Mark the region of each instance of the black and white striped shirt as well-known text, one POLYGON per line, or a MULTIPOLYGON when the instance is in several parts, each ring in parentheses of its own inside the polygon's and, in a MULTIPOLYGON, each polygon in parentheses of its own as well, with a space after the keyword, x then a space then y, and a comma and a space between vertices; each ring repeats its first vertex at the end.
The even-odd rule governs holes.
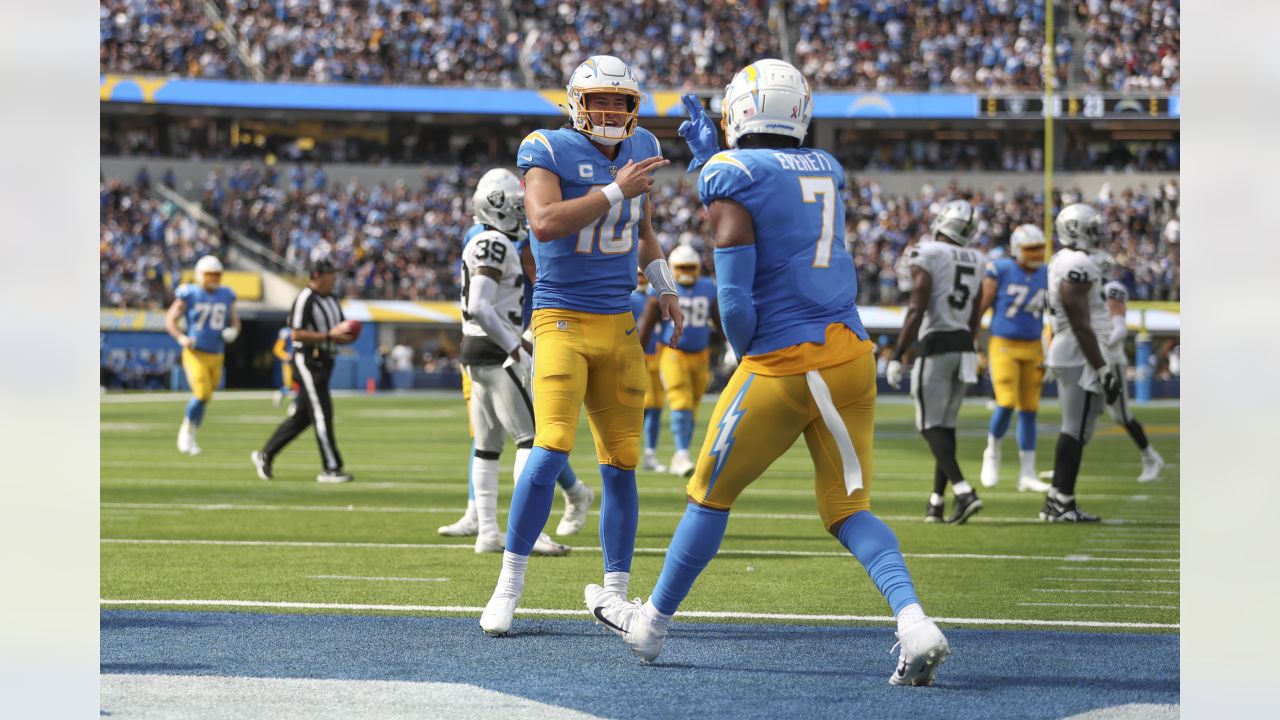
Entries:
MULTIPOLYGON (((331 295, 322 295, 307 287, 302 290, 296 299, 290 312, 290 328, 325 333, 344 320, 339 301, 331 295)), ((303 352, 307 358, 325 360, 332 359, 336 351, 336 344, 330 340, 317 343, 305 344, 297 340, 296 335, 293 344, 295 352, 303 352)))

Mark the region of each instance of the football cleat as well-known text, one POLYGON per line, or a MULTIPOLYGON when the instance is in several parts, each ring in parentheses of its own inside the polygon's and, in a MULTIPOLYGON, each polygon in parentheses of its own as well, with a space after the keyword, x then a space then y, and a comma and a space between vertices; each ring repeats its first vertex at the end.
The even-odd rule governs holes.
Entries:
POLYGON ((509 632, 513 621, 514 612, 519 602, 521 593, 516 589, 499 585, 484 609, 479 622, 482 629, 486 634, 495 637, 503 636, 509 632))
POLYGON ((934 622, 927 617, 914 623, 896 634, 899 641, 893 649, 900 649, 898 667, 889 679, 890 685, 921 686, 932 685, 938 669, 950 653, 948 641, 934 622))
POLYGON ((469 504, 462 517, 454 523, 438 527, 437 531, 439 535, 453 537, 468 537, 477 535, 478 531, 478 523, 474 504, 469 504))
POLYGON ((1046 498, 1045 504, 1039 514, 1041 520, 1049 522, 1096 522, 1100 520, 1098 516, 1079 510, 1074 499, 1064 502, 1057 499, 1051 495, 1046 498))
POLYGON ((975 492, 956 494, 954 501, 953 514, 945 521, 949 524, 964 524, 970 517, 978 512, 983 507, 981 499, 977 496, 975 492))
POLYGON ((687 451, 676 451, 673 455, 669 468, 672 475, 687 477, 691 477, 695 469, 695 465, 689 457, 687 451))
POLYGON ((647 471, 660 472, 658 473, 667 472, 668 467, 659 463, 657 458, 656 453, 653 449, 645 449, 641 461, 641 468, 647 471))
POLYGON ((931 502, 927 502, 927 507, 925 519, 925 523, 940 523, 944 522, 944 505, 935 505, 931 502))
POLYGON ((1052 487, 1052 485, 1033 476, 1021 476, 1017 482, 1017 490, 1020 492, 1035 492, 1039 493, 1048 492, 1052 487))
POLYGON ((570 553, 570 547, 556 542, 549 537, 546 533, 541 533, 538 539, 534 544, 532 550, 532 554, 548 556, 564 556, 570 553))
POLYGON ((653 661, 660 653, 668 632, 670 620, 652 617, 646 610, 643 601, 639 599, 629 602, 595 583, 584 588, 584 599, 596 622, 623 638, 633 652, 646 662, 653 661))
POLYGON ((1150 448, 1150 457, 1143 456, 1142 465, 1142 472, 1136 481, 1143 483, 1151 482, 1159 479, 1159 474, 1165 464, 1164 459, 1152 448, 1150 448))
POLYGON ((474 547, 475 553, 488 553, 503 552, 505 549, 505 539, 503 535, 499 533, 491 534, 477 534, 474 547))
POLYGON ((584 483, 579 483, 575 494, 564 490, 565 506, 564 513, 557 527, 556 535, 561 536, 573 535, 579 532, 585 523, 586 519, 594 498, 594 491, 584 483))
POLYGON ((261 451, 253 451, 251 454, 251 460, 256 470, 258 477, 265 481, 269 481, 273 479, 271 464, 271 460, 261 451))
POLYGON ((326 483, 331 484, 351 482, 355 478, 350 474, 340 469, 335 470, 327 470, 317 475, 316 480, 320 483, 326 483))
POLYGON ((999 466, 1001 458, 999 448, 989 446, 983 451, 982 465, 980 476, 980 481, 984 487, 994 487, 998 484, 999 478, 999 466))

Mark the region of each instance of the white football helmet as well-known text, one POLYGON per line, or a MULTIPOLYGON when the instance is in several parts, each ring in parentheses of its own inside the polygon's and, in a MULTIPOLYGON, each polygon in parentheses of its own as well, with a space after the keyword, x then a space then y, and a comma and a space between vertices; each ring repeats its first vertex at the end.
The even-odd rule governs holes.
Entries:
POLYGON ((749 65, 737 73, 726 87, 722 103, 722 126, 725 132, 727 146, 735 148, 740 137, 747 134, 764 133, 783 135, 802 141, 806 134, 813 110, 812 93, 808 83, 798 69, 785 61, 774 59, 763 59, 749 65))
POLYGON ((1013 257, 1019 265, 1033 270, 1043 265, 1046 245, 1044 235, 1037 225, 1025 224, 1017 227, 1012 234, 1010 242, 1013 257))
POLYGON ((215 273, 220 275, 223 271, 223 266, 217 257, 210 255, 205 255, 197 260, 194 270, 194 277, 197 284, 204 286, 206 273, 215 273))
POLYGON ((952 200, 943 205, 931 222, 930 230, 936 240, 945 240, 954 244, 962 246, 968 245, 975 239, 979 225, 979 218, 977 212, 969 202, 964 200, 952 200))
POLYGON ((638 84, 629 66, 617 57, 606 55, 597 55, 589 58, 575 69, 567 86, 567 109, 574 128, 588 135, 592 141, 604 145, 614 145, 633 135, 637 126, 641 96, 638 84), (623 116, 620 125, 594 124, 586 109, 586 96, 597 93, 614 93, 624 95, 627 99, 627 109, 623 111, 591 111, 607 121, 609 116, 623 116))
POLYGON ((676 281, 682 285, 691 286, 695 284, 700 274, 701 268, 701 260, 697 252, 690 246, 682 244, 676 246, 671 252, 668 258, 668 262, 671 268, 676 281))
POLYGON ((1055 221, 1055 229, 1060 243, 1065 247, 1090 252, 1098 248, 1106 238, 1107 233, 1105 221, 1100 213, 1090 205, 1083 203, 1078 203, 1067 206, 1060 211, 1055 221))
POLYGON ((514 236, 523 228, 525 221, 524 198, 524 189, 520 181, 514 173, 504 168, 494 168, 485 173, 478 182, 473 198, 473 215, 476 222, 489 226, 502 232, 514 236))

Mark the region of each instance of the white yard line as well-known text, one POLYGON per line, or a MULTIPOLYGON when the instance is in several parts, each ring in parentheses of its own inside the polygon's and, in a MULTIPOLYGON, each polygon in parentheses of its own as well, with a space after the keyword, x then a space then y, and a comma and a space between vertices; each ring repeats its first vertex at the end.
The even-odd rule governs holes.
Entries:
POLYGON ((1124 537, 1110 538, 1095 537, 1087 539, 1087 542, 1103 544, 1133 543, 1137 543, 1149 545, 1180 545, 1181 541, 1177 539, 1144 538, 1137 534, 1133 534, 1124 537))
POLYGON ((1166 579, 1142 578, 1104 578, 1082 577, 1046 577, 1041 580, 1054 581, 1084 582, 1123 583, 1153 583, 1176 584, 1180 583, 1180 580, 1166 579))
POLYGON ((448 582, 449 578, 391 577, 361 576, 339 575, 309 575, 308 579, 343 580, 378 581, 399 582, 448 582))
MULTIPOLYGON (((135 605, 140 606, 253 607, 262 608, 447 613, 479 614, 484 607, 326 603, 239 600, 147 599, 123 599, 113 598, 99 600, 103 606, 135 605)), ((967 618, 933 617, 938 622, 958 625, 1079 627, 1180 629, 1180 624, 996 618, 967 618)), ((679 617, 715 619, 787 620, 805 622, 833 621, 842 622, 873 622, 890 624, 896 621, 890 616, 830 615, 812 614, 731 612, 725 611, 683 611, 679 617)), ((515 614, 529 616, 561 616, 574 617, 589 616, 589 611, 584 608, 564 609, 518 608, 515 614)))
POLYGON ((1135 594, 1148 595, 1153 594, 1178 595, 1180 591, 1160 590, 1122 590, 1098 589, 1034 588, 1031 592, 1046 593, 1089 594, 1135 594))
POLYGON ((1136 554, 1175 554, 1180 552, 1179 548, 1161 549, 1118 547, 1103 547, 1083 546, 1079 548, 1086 551, 1097 552, 1131 553, 1136 554))
POLYGON ((1110 604, 1080 603, 1051 603, 1019 602, 1018 606, 1039 607, 1068 607, 1079 608, 1083 607, 1098 608, 1150 609, 1180 610, 1179 606, 1173 605, 1129 604, 1110 604))
POLYGON ((1069 571, 1092 572, 1141 572, 1180 573, 1180 568, 1142 568, 1120 567, 1097 567, 1089 565, 1079 565, 1077 566, 1060 566, 1055 568, 1056 570, 1069 571))

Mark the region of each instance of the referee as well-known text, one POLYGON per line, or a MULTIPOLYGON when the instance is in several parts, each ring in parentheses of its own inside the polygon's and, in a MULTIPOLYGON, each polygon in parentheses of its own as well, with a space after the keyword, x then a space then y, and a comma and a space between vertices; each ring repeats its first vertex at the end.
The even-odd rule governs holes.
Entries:
POLYGON ((293 348, 292 365, 301 389, 290 413, 261 449, 250 454, 258 475, 263 480, 272 480, 272 461, 287 444, 313 424, 318 441, 323 469, 316 479, 322 483, 340 483, 352 481, 354 476, 343 471, 343 462, 334 437, 333 406, 329 386, 337 344, 351 343, 355 338, 338 325, 344 320, 338 300, 331 295, 336 279, 336 267, 327 256, 312 262, 309 285, 300 292, 291 309, 288 325, 292 332, 293 348))

